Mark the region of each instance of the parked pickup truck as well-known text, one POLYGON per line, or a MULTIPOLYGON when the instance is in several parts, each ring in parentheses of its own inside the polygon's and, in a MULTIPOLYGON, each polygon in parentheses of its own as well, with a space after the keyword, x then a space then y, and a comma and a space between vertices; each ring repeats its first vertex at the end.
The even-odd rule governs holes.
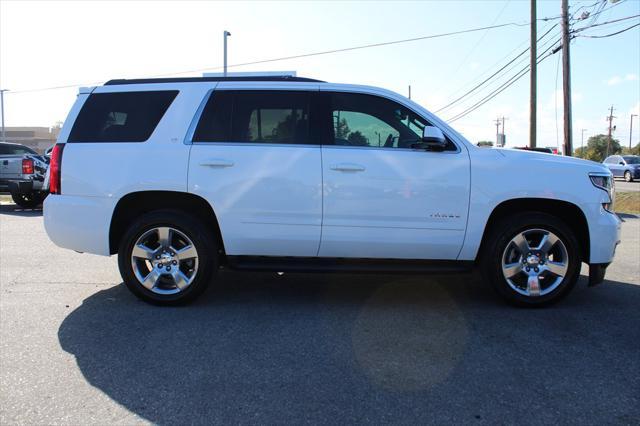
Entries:
POLYGON ((127 287, 145 301, 166 305, 191 301, 213 281, 217 268, 307 272, 316 271, 417 272, 462 272, 477 267, 501 295, 513 303, 526 306, 550 304, 567 295, 578 279, 582 262, 589 264, 589 284, 601 283, 619 242, 620 221, 613 211, 614 191, 611 172, 600 163, 530 151, 478 148, 436 116, 404 96, 376 87, 330 83, 292 76, 220 77, 113 80, 100 87, 81 89, 51 154, 50 193, 44 204, 44 224, 51 241, 64 248, 104 255, 118 254, 120 272, 127 287))
POLYGON ((30 148, 20 144, 4 143, 0 143, 0 192, 10 193, 14 202, 18 205, 24 208, 34 208, 42 203, 47 193, 43 189, 43 185, 48 165, 48 161, 45 157, 40 155, 30 148))

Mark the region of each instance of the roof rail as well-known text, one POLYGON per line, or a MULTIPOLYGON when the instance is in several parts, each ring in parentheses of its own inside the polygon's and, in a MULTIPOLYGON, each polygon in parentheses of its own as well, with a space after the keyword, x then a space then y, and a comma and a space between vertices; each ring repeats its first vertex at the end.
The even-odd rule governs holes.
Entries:
POLYGON ((296 71, 264 71, 260 72, 233 72, 221 73, 203 73, 203 77, 296 77, 297 75, 296 71))
POLYGON ((113 85, 140 84, 178 83, 199 82, 210 82, 233 81, 271 81, 294 82, 319 82, 324 83, 324 81, 309 78, 286 76, 281 75, 279 76, 245 76, 209 77, 181 77, 159 78, 135 79, 116 79, 110 80, 103 84, 106 86, 113 85))

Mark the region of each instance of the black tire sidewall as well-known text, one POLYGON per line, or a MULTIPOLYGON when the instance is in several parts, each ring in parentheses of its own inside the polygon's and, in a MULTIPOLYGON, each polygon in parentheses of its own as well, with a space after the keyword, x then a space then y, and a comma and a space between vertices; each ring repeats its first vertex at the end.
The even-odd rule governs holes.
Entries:
POLYGON ((489 240, 482 255, 482 271, 485 278, 492 284, 496 291, 510 303, 520 306, 546 306, 562 299, 572 290, 579 276, 581 263, 579 244, 573 232, 565 223, 553 216, 543 213, 522 213, 506 219, 495 225, 490 234, 489 240), (542 229, 550 231, 557 235, 565 245, 569 259, 568 271, 563 280, 557 288, 544 296, 534 297, 525 296, 512 289, 504 277, 502 271, 502 256, 507 245, 517 233, 534 228, 542 229))
POLYGON ((193 300, 205 290, 218 266, 216 244, 211 232, 196 218, 183 212, 171 210, 161 210, 145 214, 130 225, 121 240, 118 252, 118 263, 121 275, 125 284, 131 292, 144 301, 158 305, 178 305, 187 303, 193 300), (134 274, 131 261, 131 253, 136 240, 145 232, 158 226, 166 226, 174 228, 185 234, 194 244, 198 254, 198 271, 194 280, 184 291, 171 295, 164 295, 155 293, 143 287, 134 274))
POLYGON ((15 204, 23 208, 34 208, 41 204, 44 199, 41 195, 36 193, 24 194, 16 194, 12 193, 11 196, 15 204))

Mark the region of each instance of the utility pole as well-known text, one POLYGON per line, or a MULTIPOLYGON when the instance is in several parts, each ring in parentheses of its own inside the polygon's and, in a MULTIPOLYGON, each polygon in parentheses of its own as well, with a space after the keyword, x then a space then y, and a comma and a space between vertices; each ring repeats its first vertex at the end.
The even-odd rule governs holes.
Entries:
POLYGON ((502 119, 498 118, 493 122, 495 122, 496 128, 496 147, 500 146, 499 145, 500 140, 499 139, 499 129, 501 121, 501 120, 502 119))
POLYGON ((610 113, 607 119, 609 121, 608 132, 607 144, 606 157, 610 156, 609 155, 610 150, 610 146, 612 139, 612 123, 613 119, 618 117, 613 116, 613 110, 614 112, 613 104, 610 109, 610 113))
POLYGON ((632 134, 633 118, 639 116, 636 114, 631 114, 630 119, 630 124, 629 143, 629 148, 631 151, 632 147, 632 134))
POLYGON ((223 47, 224 63, 223 70, 224 68, 223 74, 225 78, 227 75, 227 37, 232 35, 231 34, 231 33, 225 30, 223 33, 223 47))
POLYGON ((0 89, 0 98, 1 118, 1 132, 2 142, 6 142, 5 128, 4 115, 4 92, 9 90, 7 89, 0 89))
POLYGON ((507 117, 502 116, 502 120, 501 118, 502 124, 502 134, 505 135, 505 120, 506 120, 509 118, 507 117))
POLYGON ((563 73, 563 93, 564 113, 563 117, 564 125, 564 155, 568 156, 572 156, 572 123, 571 92, 570 69, 570 40, 569 27, 568 0, 562 0, 562 9, 561 13, 562 27, 562 51, 563 73))
POLYGON ((530 147, 535 149, 536 145, 537 109, 536 111, 537 97, 537 23, 536 0, 530 0, 531 13, 530 36, 530 124, 529 134, 530 138, 530 147))
POLYGON ((579 156, 583 157, 585 156, 584 149, 584 132, 589 129, 583 129, 585 128, 581 129, 581 155, 579 156))

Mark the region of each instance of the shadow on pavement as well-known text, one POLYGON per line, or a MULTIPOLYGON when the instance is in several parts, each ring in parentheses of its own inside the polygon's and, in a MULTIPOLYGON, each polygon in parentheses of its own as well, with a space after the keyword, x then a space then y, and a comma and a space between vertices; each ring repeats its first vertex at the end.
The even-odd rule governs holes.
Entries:
POLYGON ((137 301, 122 284, 90 296, 64 320, 57 334, 62 348, 76 357, 78 366, 88 382, 131 411, 152 422, 161 424, 210 423, 443 423, 459 422, 518 423, 640 423, 640 286, 611 281, 588 290, 584 275, 575 291, 563 303, 547 309, 516 309, 503 304, 473 276, 409 277, 356 275, 288 274, 221 274, 222 287, 209 291, 190 307, 160 308, 137 301))
POLYGON ((43 215, 42 206, 34 209, 25 209, 14 204, 0 204, 0 214, 5 215, 16 216, 37 217, 43 215))

